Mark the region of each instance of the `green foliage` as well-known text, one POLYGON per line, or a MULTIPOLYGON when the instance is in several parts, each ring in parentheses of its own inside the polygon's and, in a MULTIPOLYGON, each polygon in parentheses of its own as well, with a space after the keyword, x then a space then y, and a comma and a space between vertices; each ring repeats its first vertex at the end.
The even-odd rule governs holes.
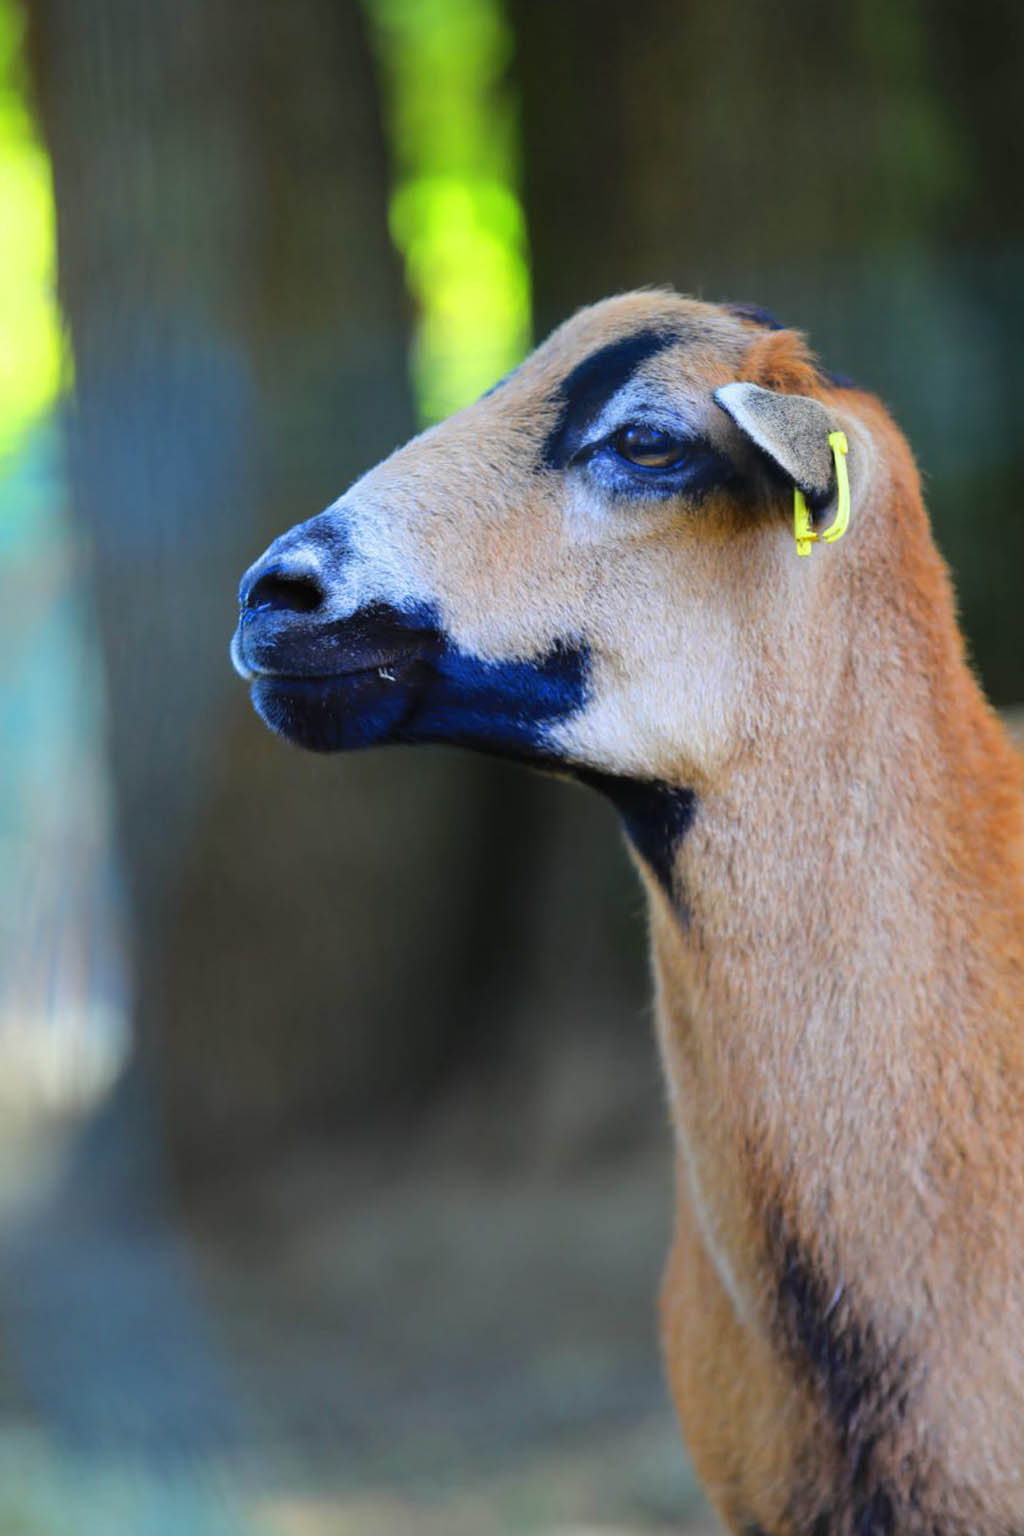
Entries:
POLYGON ((55 288, 55 209, 49 159, 37 136, 28 106, 21 66, 23 15, 13 0, 0 0, 0 272, 4 275, 0 287, 0 461, 14 448, 29 424, 45 413, 57 398, 66 367, 55 288))
POLYGON ((394 170, 389 220, 392 237, 404 260, 407 283, 417 307, 412 366, 418 408, 424 421, 438 420, 475 397, 521 359, 531 343, 531 301, 526 225, 519 194, 518 112, 504 75, 512 52, 512 38, 501 0, 364 0, 382 78, 394 170))

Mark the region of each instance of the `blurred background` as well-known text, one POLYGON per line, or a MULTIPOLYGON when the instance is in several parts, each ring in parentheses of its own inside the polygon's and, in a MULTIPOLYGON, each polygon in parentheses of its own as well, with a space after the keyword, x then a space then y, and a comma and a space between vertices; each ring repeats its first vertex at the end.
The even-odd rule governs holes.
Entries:
POLYGON ((824 361, 883 395, 914 444, 978 670, 999 705, 1024 698, 1024 514, 1015 477, 1024 390, 1019 4, 720 0, 299 0, 0 0, 0 1533, 445 1533, 710 1530, 670 1414, 658 1362, 653 1304, 671 1219, 669 1139, 649 1021, 642 901, 609 810, 569 787, 447 750, 317 760, 274 740, 254 717, 226 658, 238 576, 273 535, 331 502, 348 481, 415 429, 478 395, 575 306, 641 283, 762 304, 809 333, 824 361))

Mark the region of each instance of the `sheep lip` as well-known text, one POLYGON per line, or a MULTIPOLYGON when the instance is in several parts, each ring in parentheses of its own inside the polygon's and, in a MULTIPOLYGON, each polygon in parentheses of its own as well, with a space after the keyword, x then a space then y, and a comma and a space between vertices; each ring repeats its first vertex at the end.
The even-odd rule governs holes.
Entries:
POLYGON ((386 686, 392 672, 405 679, 414 663, 428 664, 439 659, 446 648, 447 640, 432 611, 403 611, 383 602, 372 602, 341 618, 323 619, 269 609, 263 612, 243 612, 231 646, 232 661, 240 675, 252 684, 260 681, 286 689, 356 686, 377 674, 386 686))
POLYGON ((368 746, 382 741, 407 739, 404 733, 431 683, 432 657, 417 646, 398 653, 380 651, 372 653, 372 665, 360 657, 360 665, 341 670, 334 666, 319 673, 258 671, 250 683, 250 694, 256 710, 274 731, 309 749, 329 752, 368 746))
POLYGON ((306 658, 287 647, 269 647, 261 654, 250 646, 244 648, 241 658, 246 670, 243 674, 249 682, 262 680, 284 684, 307 685, 338 683, 392 673, 405 675, 413 664, 436 660, 444 649, 442 637, 423 634, 400 644, 324 647, 320 655, 306 658))
POLYGON ((402 653, 353 667, 325 672, 289 672, 257 667, 252 672, 252 681, 271 681, 283 683, 306 684, 329 683, 368 677, 404 668, 415 662, 427 659, 427 653, 419 649, 411 649, 402 653))

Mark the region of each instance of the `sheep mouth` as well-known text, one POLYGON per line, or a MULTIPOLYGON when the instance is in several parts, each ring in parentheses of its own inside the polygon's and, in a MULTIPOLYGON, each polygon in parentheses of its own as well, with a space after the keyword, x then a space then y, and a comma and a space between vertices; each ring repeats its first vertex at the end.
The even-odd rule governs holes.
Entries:
POLYGON ((292 674, 262 671, 251 678, 250 693, 255 710, 273 731, 310 750, 326 752, 353 750, 391 740, 402 740, 416 711, 432 670, 431 658, 421 653, 409 652, 373 660, 373 664, 356 666, 326 674, 292 674))
POLYGON ((373 603, 344 618, 329 622, 294 611, 257 610, 243 616, 232 642, 231 655, 237 672, 249 683, 252 704, 269 728, 298 744, 317 751, 350 750, 383 741, 405 739, 409 724, 447 645, 433 612, 403 612, 385 603, 373 603))
POLYGON ((295 671, 265 666, 250 668, 246 680, 252 684, 269 683, 286 688, 307 688, 313 691, 320 687, 374 680, 387 685, 407 680, 411 670, 417 663, 431 661, 440 651, 440 646, 435 650, 424 647, 415 647, 399 653, 378 657, 328 671, 295 671))
POLYGON ((260 610, 242 615, 231 644, 231 658, 237 672, 250 684, 268 678, 282 683, 327 683, 376 675, 385 685, 414 662, 438 657, 445 647, 445 638, 431 615, 405 614, 385 603, 373 603, 344 618, 326 622, 289 611, 260 610))
POLYGON ((377 745, 445 742, 519 760, 548 762, 559 755, 552 734, 558 724, 584 707, 590 691, 589 647, 574 637, 555 639, 546 651, 532 656, 486 657, 464 647, 443 629, 436 610, 426 608, 398 610, 381 602, 336 622, 312 621, 303 614, 256 610, 240 624, 231 649, 236 668, 249 684, 252 704, 271 730, 306 748, 327 753, 377 745))

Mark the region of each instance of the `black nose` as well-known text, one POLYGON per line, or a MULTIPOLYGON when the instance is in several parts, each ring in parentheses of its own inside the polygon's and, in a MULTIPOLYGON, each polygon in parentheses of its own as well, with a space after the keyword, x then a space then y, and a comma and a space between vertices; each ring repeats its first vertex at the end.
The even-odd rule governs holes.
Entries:
POLYGON ((241 607, 250 614, 265 609, 307 614, 314 612, 324 603, 325 593, 318 572, 311 564, 278 559, 263 568, 259 562, 243 578, 239 598, 241 607))

